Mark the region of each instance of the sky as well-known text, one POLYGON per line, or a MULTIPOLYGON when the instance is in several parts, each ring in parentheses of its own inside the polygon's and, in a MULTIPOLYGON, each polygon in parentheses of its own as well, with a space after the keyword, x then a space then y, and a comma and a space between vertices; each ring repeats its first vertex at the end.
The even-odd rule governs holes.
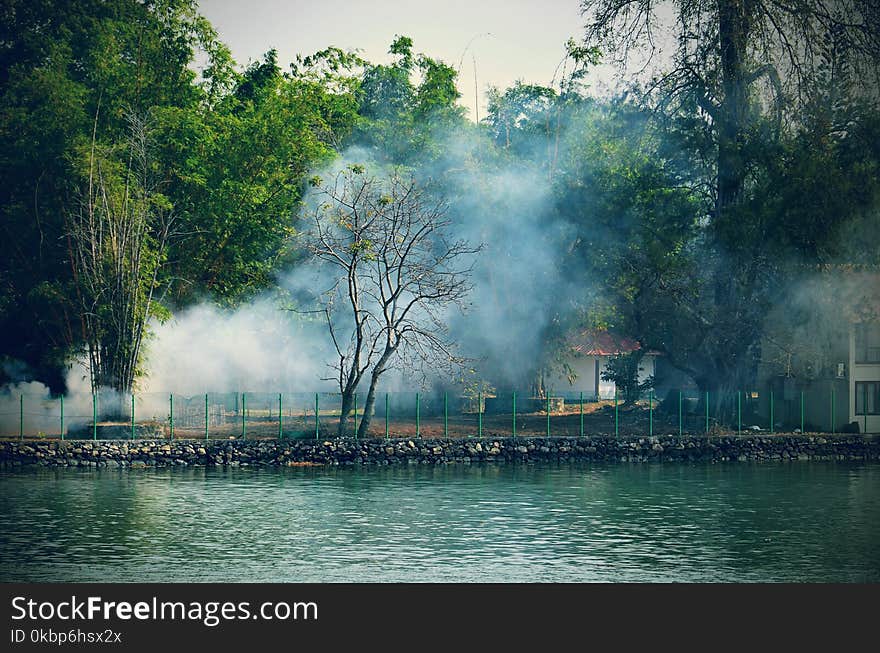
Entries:
MULTIPOLYGON (((399 0, 199 0, 200 12, 211 21, 223 41, 229 46, 236 61, 243 65, 259 59, 268 49, 276 48, 283 68, 299 54, 307 55, 330 46, 361 50, 364 58, 375 63, 389 63, 388 49, 396 34, 413 38, 415 51, 443 61, 459 70, 460 103, 468 109, 470 119, 485 117, 487 86, 506 88, 519 79, 529 83, 550 85, 556 70, 565 55, 564 43, 571 37, 581 41, 584 21, 579 14, 579 0, 418 0, 406 2, 399 0)), ((611 78, 610 71, 598 71, 594 84, 599 89, 611 78)))

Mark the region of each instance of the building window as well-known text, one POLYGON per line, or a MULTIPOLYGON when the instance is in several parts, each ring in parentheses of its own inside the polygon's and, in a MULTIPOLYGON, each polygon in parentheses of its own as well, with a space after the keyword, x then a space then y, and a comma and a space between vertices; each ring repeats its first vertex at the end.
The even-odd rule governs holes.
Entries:
POLYGON ((874 323, 859 323, 855 325, 855 363, 880 363, 880 324, 874 323))
POLYGON ((856 402, 856 409, 855 411, 857 415, 875 415, 880 414, 880 381, 875 381, 871 382, 855 382, 856 402))

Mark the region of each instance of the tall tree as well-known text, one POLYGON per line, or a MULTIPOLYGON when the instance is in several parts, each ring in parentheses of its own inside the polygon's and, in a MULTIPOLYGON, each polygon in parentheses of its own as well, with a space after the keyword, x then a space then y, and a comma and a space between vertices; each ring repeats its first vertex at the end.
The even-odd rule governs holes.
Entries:
MULTIPOLYGON (((82 291, 87 269, 94 273, 92 288, 104 306, 123 306, 99 290, 104 250, 89 253, 90 264, 77 254, 91 227, 109 227, 107 221, 68 219, 86 205, 85 216, 105 218, 117 226, 144 222, 137 215, 161 196, 174 210, 177 238, 156 248, 161 261, 149 305, 175 308, 205 297, 232 305, 271 285, 275 271, 295 257, 293 221, 309 169, 327 162, 352 132, 356 117, 355 85, 342 73, 321 76, 315 69, 352 65, 354 59, 329 51, 310 57, 309 63, 282 74, 273 51, 241 73, 207 21, 197 13, 195 0, 11 1, 0 14, 3 38, 0 44, 0 173, 7 182, 0 191, 0 327, 6 336, 0 344, 0 355, 22 359, 56 390, 62 390, 67 365, 78 352, 98 351, 93 311, 82 320, 82 291), (151 188, 140 187, 131 172, 138 158, 131 146, 130 117, 149 118, 151 188), (203 64, 197 74, 196 55, 203 64)), ((102 373, 96 365, 94 379, 124 388, 128 374, 102 373)), ((140 352, 140 332, 119 348, 140 352)), ((133 324, 124 310, 112 318, 133 324)))
POLYGON ((312 180, 317 190, 316 206, 311 216, 313 227, 309 235, 309 248, 318 263, 328 267, 335 282, 321 297, 329 335, 338 356, 332 367, 343 399, 338 432, 343 436, 359 383, 369 379, 362 420, 356 431, 361 439, 368 434, 379 380, 387 370, 398 366, 412 373, 429 370, 431 375, 461 363, 447 334, 444 311, 451 306, 460 306, 470 290, 469 275, 473 256, 481 249, 451 237, 445 203, 425 193, 414 181, 393 174, 386 180, 370 177, 361 165, 350 165, 328 184, 319 179, 312 180))
POLYGON ((366 64, 358 90, 360 122, 354 136, 355 142, 370 149, 375 159, 401 165, 417 166, 434 160, 444 153, 442 143, 450 133, 464 126, 464 109, 456 104, 460 96, 455 83, 457 73, 453 68, 443 62, 413 51, 413 40, 405 36, 397 36, 388 51, 396 58, 390 65, 366 64))
POLYGON ((108 387, 121 393, 129 393, 132 389, 141 359, 141 348, 148 320, 160 312, 153 298, 167 254, 167 247, 174 219, 172 209, 166 197, 159 192, 151 153, 149 126, 143 117, 133 113, 128 116, 129 134, 125 147, 115 151, 102 151, 95 140, 82 155, 83 167, 77 204, 68 213, 68 238, 73 256, 72 264, 77 304, 82 323, 93 390, 108 387))
POLYGON ((644 94, 684 143, 709 162, 712 211, 707 215, 701 247, 705 260, 695 284, 700 290, 696 300, 681 305, 689 328, 678 331, 698 335, 689 340, 689 352, 679 352, 682 366, 690 370, 703 389, 715 389, 717 397, 751 378, 760 355, 759 344, 763 316, 780 287, 782 258, 774 247, 779 228, 775 215, 759 208, 762 198, 773 150, 789 124, 796 123, 804 105, 802 100, 830 35, 850 52, 866 82, 861 91, 867 94, 877 89, 880 31, 875 4, 818 0, 786 2, 673 0, 662 4, 645 0, 585 0, 581 6, 588 19, 586 39, 626 58, 636 45, 653 47, 659 42, 658 26, 663 24, 662 12, 670 11, 675 24, 667 34, 676 44, 671 67, 644 94))
POLYGON ((79 321, 73 282, 73 256, 68 248, 66 219, 80 176, 81 152, 97 133, 101 150, 127 142, 127 116, 132 111, 144 116, 153 107, 191 107, 219 92, 229 75, 228 51, 218 41, 209 24, 197 14, 194 0, 115 0, 111 2, 42 0, 36 2, 9 0, 0 12, 0 171, 4 181, 0 193, 0 326, 0 355, 22 359, 56 391, 63 389, 65 368, 72 351, 85 347, 86 337, 79 321), (208 53, 206 73, 200 81, 189 66, 197 49, 208 53))

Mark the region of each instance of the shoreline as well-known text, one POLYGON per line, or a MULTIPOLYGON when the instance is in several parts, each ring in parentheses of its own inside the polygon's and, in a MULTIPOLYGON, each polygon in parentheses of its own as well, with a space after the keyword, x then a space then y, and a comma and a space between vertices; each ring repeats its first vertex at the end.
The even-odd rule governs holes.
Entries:
POLYGON ((272 467, 475 464, 489 463, 506 464, 545 462, 701 462, 705 463, 795 460, 862 461, 880 460, 880 435, 829 435, 775 434, 770 435, 720 436, 708 437, 667 435, 618 437, 602 436, 568 437, 492 437, 457 439, 440 439, 304 440, 117 440, 28 442, 0 441, 0 469, 35 466, 50 467, 125 467, 133 469, 152 467, 197 466, 231 467, 242 466, 272 467))

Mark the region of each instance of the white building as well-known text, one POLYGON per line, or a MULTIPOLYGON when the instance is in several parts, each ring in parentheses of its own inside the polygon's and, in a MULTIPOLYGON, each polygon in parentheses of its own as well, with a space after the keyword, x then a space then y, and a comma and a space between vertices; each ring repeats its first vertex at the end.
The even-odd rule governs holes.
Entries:
POLYGON ((850 333, 849 360, 849 422, 859 422, 861 432, 874 433, 880 432, 880 323, 872 322, 853 323, 850 333))
POLYGON ((803 424, 806 430, 880 433, 880 274, 876 269, 854 266, 828 266, 795 286, 788 299, 768 315, 759 371, 760 412, 765 418, 770 414, 772 397, 774 421, 779 428, 796 428, 803 424))
MULTIPOLYGON (((613 399, 615 395, 615 382, 601 379, 601 374, 610 359, 614 356, 639 350, 640 346, 638 342, 606 331, 586 330, 573 336, 569 342, 570 351, 567 360, 568 369, 558 371, 551 375, 547 382, 549 393, 558 396, 569 396, 583 394, 585 399, 613 399)), ((649 350, 642 359, 639 372, 639 381, 643 382, 655 374, 657 353, 649 350)))

